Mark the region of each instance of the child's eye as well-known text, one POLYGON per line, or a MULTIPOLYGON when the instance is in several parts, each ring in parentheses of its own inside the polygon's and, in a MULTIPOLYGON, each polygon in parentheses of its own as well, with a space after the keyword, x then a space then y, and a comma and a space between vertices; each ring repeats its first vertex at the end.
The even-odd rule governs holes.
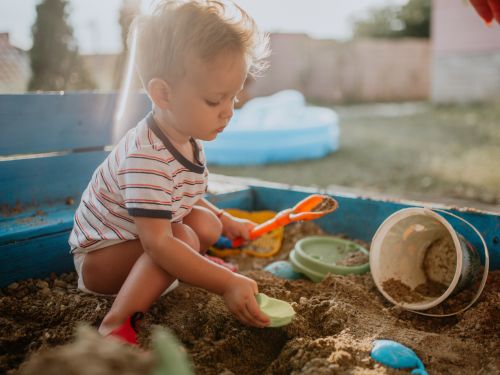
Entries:
MULTIPOLYGON (((206 104, 212 107, 215 107, 219 105, 220 104, 220 100, 219 102, 214 102, 207 100, 205 100, 206 104)), ((239 100, 236 96, 231 99, 234 104, 239 102, 239 100)))
POLYGON ((214 107, 220 104, 219 102, 212 102, 208 100, 205 100, 206 104, 212 107, 214 107))

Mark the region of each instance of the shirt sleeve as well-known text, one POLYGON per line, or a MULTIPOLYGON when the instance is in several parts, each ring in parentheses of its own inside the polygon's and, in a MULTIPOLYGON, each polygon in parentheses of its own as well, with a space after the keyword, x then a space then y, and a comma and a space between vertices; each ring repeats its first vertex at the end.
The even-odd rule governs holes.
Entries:
POLYGON ((130 152, 121 163, 117 171, 117 179, 124 203, 129 215, 134 216, 172 219, 172 202, 174 182, 170 172, 168 161, 163 153, 152 149, 138 149, 130 152))

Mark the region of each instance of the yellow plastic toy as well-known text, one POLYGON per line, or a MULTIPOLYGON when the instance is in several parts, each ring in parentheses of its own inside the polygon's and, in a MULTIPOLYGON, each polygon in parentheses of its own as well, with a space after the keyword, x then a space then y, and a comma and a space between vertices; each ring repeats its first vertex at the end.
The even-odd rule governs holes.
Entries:
MULTIPOLYGON (((237 248, 220 249, 212 246, 209 250, 211 254, 220 257, 234 256, 243 253, 253 256, 262 258, 271 257, 278 253, 281 247, 284 232, 284 228, 281 226, 257 238, 249 243, 237 248)), ((272 211, 260 211, 252 212, 236 209, 226 209, 227 212, 236 217, 250 220, 260 225, 276 216, 276 212, 272 211)))

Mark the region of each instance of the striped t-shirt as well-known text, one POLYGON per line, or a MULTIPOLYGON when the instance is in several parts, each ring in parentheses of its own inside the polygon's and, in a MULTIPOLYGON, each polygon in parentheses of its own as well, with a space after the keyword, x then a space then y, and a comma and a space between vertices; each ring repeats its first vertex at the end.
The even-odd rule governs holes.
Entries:
POLYGON ((89 184, 83 193, 80 204, 75 213, 74 224, 69 240, 71 252, 87 252, 122 242, 139 238, 133 217, 138 216, 169 219, 173 222, 180 222, 191 210, 193 206, 206 193, 208 172, 201 142, 191 139, 196 162, 191 162, 178 151, 160 129, 151 113, 134 128, 129 131, 95 171, 89 184))

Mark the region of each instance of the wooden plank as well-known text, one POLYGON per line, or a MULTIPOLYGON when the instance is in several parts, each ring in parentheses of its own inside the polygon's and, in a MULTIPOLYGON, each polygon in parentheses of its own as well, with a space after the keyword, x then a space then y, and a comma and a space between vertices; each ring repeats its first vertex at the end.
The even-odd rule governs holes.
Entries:
POLYGON ((246 187, 241 190, 227 193, 214 195, 210 194, 207 195, 207 199, 218 207, 226 209, 227 208, 237 208, 245 210, 252 210, 254 205, 253 202, 253 194, 251 188, 246 187))
POLYGON ((61 273, 75 270, 74 269, 72 257, 69 251, 68 238, 69 232, 67 231, 40 237, 36 241, 30 240, 22 241, 0 246, 0 287, 4 287, 15 281, 30 278, 41 278, 48 277, 51 272, 61 273))
MULTIPOLYGON (((10 233, 10 241, 5 241, 1 239, 3 229, 6 221, 0 222, 1 228, 0 233, 0 287, 4 287, 13 282, 28 278, 41 278, 49 276, 52 271, 57 273, 74 271, 72 257, 69 253, 68 237, 72 227, 74 206, 63 209, 49 211, 48 214, 55 217, 46 219, 53 225, 45 227, 32 227, 32 233, 27 228, 23 233, 10 233), (26 238, 18 237, 22 234, 26 238)), ((235 207, 250 210, 253 200, 251 190, 247 188, 243 190, 209 197, 207 198, 222 208, 235 207)), ((14 217, 9 219, 16 220, 14 217)))
MULTIPOLYGON (((11 95, 0 95, 0 127, 2 135, 0 139, 0 155, 8 155, 32 153, 38 153, 110 145, 112 140, 113 117, 117 99, 117 94, 113 92, 107 93, 82 92, 61 94, 54 93, 11 95)), ((132 128, 152 108, 148 98, 145 94, 133 93, 130 98, 127 108, 127 120, 132 128)))
POLYGON ((39 237, 56 233, 71 231, 73 224, 73 216, 79 201, 75 201, 72 205, 40 206, 35 209, 32 208, 19 215, 8 217, 0 217, 0 246, 5 244, 35 239, 39 237))
MULTIPOLYGON (((60 232, 7 243, 0 245, 0 287, 6 286, 10 282, 29 277, 44 277, 53 272, 64 272, 73 270, 71 259, 68 253, 69 247, 67 243, 70 225, 68 229, 60 232)), ((343 195, 331 193, 339 202, 340 207, 335 213, 317 221, 328 233, 341 233, 370 242, 374 233, 383 220, 396 211, 406 207, 417 206, 416 203, 385 201, 356 196, 343 195)), ((254 185, 249 189, 218 195, 213 195, 208 198, 220 207, 234 207, 249 210, 269 209, 280 210, 291 207, 300 200, 317 190, 304 188, 300 189, 274 184, 274 186, 254 185)), ((489 247, 491 259, 491 269, 500 269, 500 242, 498 238, 500 231, 500 216, 495 214, 471 211, 463 212, 456 209, 450 209, 450 211, 466 219, 476 226, 485 238, 489 247)), ((477 239, 472 236, 472 232, 466 230, 453 220, 448 219, 452 225, 479 249, 481 248, 477 239)), ((66 223, 70 223, 71 214, 66 214, 66 223)))
POLYGON ((7 205, 12 206, 19 202, 23 205, 37 205, 49 202, 61 204, 69 197, 78 200, 91 178, 92 174, 98 165, 104 160, 109 152, 103 151, 83 153, 72 153, 65 155, 41 158, 6 161, 0 161, 0 184, 1 188, 0 205, 7 205))
MULTIPOLYGON (((333 192, 325 192, 333 196, 339 202, 339 207, 336 212, 317 221, 320 226, 329 233, 342 233, 354 238, 369 242, 382 222, 393 213, 404 208, 422 206, 441 209, 446 208, 441 206, 437 207, 415 202, 398 202, 377 200, 359 196, 340 195, 333 192)), ((484 238, 489 249, 491 270, 500 269, 500 215, 492 213, 487 213, 469 209, 465 211, 451 208, 445 209, 468 221, 477 228, 484 238)), ((299 201, 311 193, 318 192, 312 189, 306 189, 300 190, 283 185, 279 187, 251 185, 254 195, 254 209, 270 209, 279 211, 293 206, 299 201)), ((461 233, 480 253, 484 264, 484 255, 481 242, 477 235, 467 226, 456 219, 444 215, 457 232, 461 233)))
MULTIPOLYGON (((13 216, 5 217, 0 217, 0 245, 33 239, 46 235, 72 230, 74 213, 79 203, 79 200, 75 200, 72 205, 63 204, 55 205, 41 205, 27 210, 13 216)), ((251 210, 252 206, 252 194, 250 189, 247 188, 240 191, 233 191, 222 196, 212 195, 208 195, 207 199, 221 208, 232 208, 237 207, 241 209, 251 210)))

